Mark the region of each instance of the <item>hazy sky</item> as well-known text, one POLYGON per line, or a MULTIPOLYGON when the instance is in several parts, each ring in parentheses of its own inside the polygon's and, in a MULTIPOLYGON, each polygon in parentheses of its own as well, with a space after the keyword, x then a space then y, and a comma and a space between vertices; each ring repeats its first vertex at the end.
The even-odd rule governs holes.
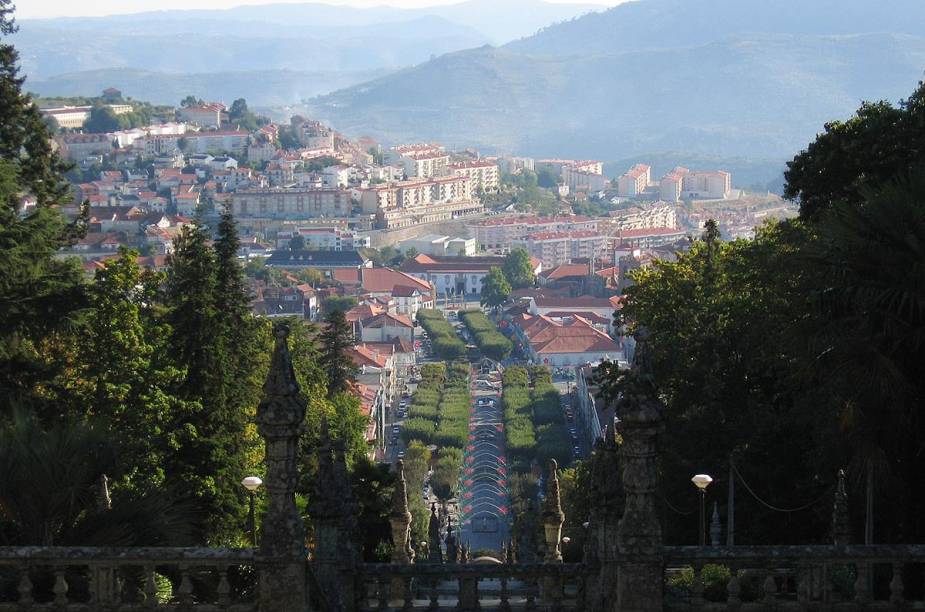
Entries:
MULTIPOLYGON (((213 9, 228 8, 239 5, 249 5, 288 2, 303 2, 307 0, 85 0, 78 2, 71 0, 14 0, 17 7, 16 15, 21 18, 35 18, 65 16, 90 16, 169 9, 213 9)), ((327 4, 341 4, 366 7, 366 6, 387 5, 410 8, 456 3, 461 0, 320 0, 327 4)), ((583 3, 605 5, 618 5, 621 0, 551 0, 560 3, 583 3)))

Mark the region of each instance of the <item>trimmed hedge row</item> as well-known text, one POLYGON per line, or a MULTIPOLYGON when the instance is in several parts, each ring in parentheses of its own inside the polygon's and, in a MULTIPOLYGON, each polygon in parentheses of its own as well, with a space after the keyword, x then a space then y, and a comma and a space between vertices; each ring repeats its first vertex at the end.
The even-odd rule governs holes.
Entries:
POLYGON ((568 430, 562 420, 559 391, 552 385, 548 367, 531 367, 529 371, 521 366, 513 366, 505 370, 503 377, 503 399, 508 453, 513 462, 514 470, 524 472, 529 470, 533 462, 543 463, 554 457, 563 468, 572 461, 572 445, 568 430), (534 384, 532 392, 528 385, 530 381, 534 384))
POLYGON ((502 379, 503 386, 502 397, 503 402, 507 452, 516 471, 527 471, 535 456, 537 439, 530 413, 530 397, 526 370, 520 366, 511 366, 504 371, 502 379))
POLYGON ((463 358, 466 352, 465 345, 457 335, 453 327, 444 317, 442 311, 431 309, 423 309, 418 311, 417 316, 418 323, 424 328, 430 338, 433 352, 438 357, 448 361, 463 358))
POLYGON ((464 363, 453 363, 448 366, 444 364, 427 364, 422 367, 422 378, 411 401, 410 416, 401 435, 407 444, 416 439, 427 445, 435 445, 442 447, 464 448, 468 439, 468 412, 470 403, 469 384, 469 366, 464 363))
POLYGON ((461 314, 462 320, 474 338, 482 354, 497 361, 501 361, 509 356, 513 348, 512 343, 502 334, 498 330, 488 317, 482 311, 468 311, 461 314))

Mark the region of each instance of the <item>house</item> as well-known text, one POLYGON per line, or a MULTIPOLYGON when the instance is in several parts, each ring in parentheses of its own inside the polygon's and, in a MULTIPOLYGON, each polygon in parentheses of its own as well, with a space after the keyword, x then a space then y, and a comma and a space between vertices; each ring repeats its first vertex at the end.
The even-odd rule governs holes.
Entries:
POLYGON ((200 105, 181 108, 177 111, 178 119, 203 127, 219 128, 222 123, 222 114, 225 109, 224 105, 219 103, 211 103, 200 105))
POLYGON ((411 319, 404 315, 385 312, 368 319, 359 320, 360 340, 366 342, 389 342, 397 338, 410 342, 414 341, 414 325, 411 319))
POLYGON ((305 292, 298 287, 265 287, 258 289, 257 298, 252 308, 256 314, 268 317, 291 317, 308 318, 305 292))
POLYGON ((598 298, 590 296, 565 297, 549 296, 541 294, 526 298, 528 305, 527 312, 534 316, 550 316, 552 312, 565 313, 576 316, 593 315, 612 323, 614 311, 622 308, 621 298, 617 296, 606 298, 598 298))
POLYGON ((555 366, 578 365, 605 360, 615 361, 624 359, 623 347, 609 335, 581 316, 573 315, 556 318, 545 315, 535 315, 521 313, 510 318, 517 346, 533 363, 555 366))
POLYGON ((386 267, 380 268, 343 269, 334 271, 333 278, 343 286, 350 293, 375 297, 386 296, 395 300, 397 312, 413 318, 420 308, 434 308, 436 294, 431 284, 412 275, 386 267))
MULTIPOLYGON (((492 267, 503 267, 504 258, 491 256, 463 257, 456 256, 450 257, 431 256, 420 254, 404 262, 401 267, 401 271, 428 282, 433 285, 438 295, 468 295, 481 293, 483 281, 492 267)), ((542 270, 542 262, 531 258, 535 275, 542 270)))

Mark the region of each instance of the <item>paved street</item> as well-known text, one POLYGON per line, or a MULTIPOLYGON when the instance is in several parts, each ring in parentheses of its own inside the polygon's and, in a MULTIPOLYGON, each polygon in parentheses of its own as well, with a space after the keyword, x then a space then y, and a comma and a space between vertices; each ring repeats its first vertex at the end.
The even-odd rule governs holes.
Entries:
POLYGON ((471 546, 472 551, 483 549, 499 550, 510 538, 510 506, 508 494, 503 413, 498 392, 473 387, 472 404, 470 409, 469 440, 466 449, 460 499, 462 525, 461 540, 471 546))

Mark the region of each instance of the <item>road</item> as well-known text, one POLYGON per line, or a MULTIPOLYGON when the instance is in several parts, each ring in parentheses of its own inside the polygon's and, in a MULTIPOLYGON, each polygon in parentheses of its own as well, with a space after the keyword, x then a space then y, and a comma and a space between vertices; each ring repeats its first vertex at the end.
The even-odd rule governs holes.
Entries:
POLYGON ((508 486, 503 413, 499 392, 475 388, 473 383, 469 425, 469 440, 465 451, 463 475, 460 489, 461 541, 468 544, 473 551, 488 549, 498 551, 509 540, 511 519, 508 486))

